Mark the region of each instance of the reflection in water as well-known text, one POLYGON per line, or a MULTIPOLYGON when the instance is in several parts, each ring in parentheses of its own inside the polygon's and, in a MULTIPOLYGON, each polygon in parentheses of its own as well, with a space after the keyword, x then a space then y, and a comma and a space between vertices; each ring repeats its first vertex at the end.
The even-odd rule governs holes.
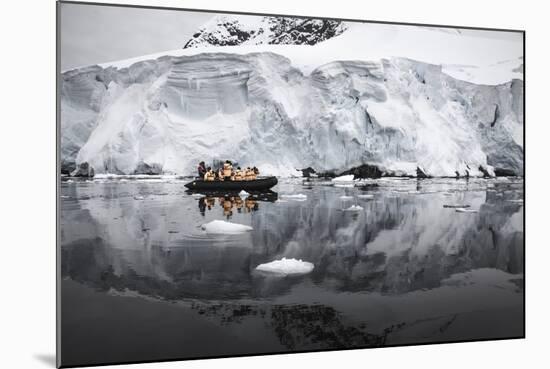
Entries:
MULTIPOLYGON (((223 327, 224 332, 248 333, 261 348, 239 347, 234 353, 380 346, 390 344, 522 336, 523 332, 523 202, 523 182, 519 180, 421 180, 383 179, 364 183, 361 187, 341 188, 313 182, 282 180, 275 189, 280 194, 305 194, 306 201, 278 200, 277 193, 240 195, 234 194, 195 194, 183 192, 181 182, 128 181, 80 182, 62 185, 62 276, 117 300, 136 295, 154 302, 151 312, 164 304, 171 303, 195 313, 205 332, 223 327), (301 259, 314 263, 315 268, 310 275, 294 277, 265 276, 255 272, 255 266, 284 257, 301 259), (201 232, 200 225, 215 219, 223 219, 252 226, 254 231, 241 235, 211 236, 201 232), (468 205, 478 213, 461 213, 444 205, 468 205), (352 205, 359 205, 364 209, 356 213, 342 211, 352 205)), ((65 306, 64 314, 70 315, 76 306, 65 306)), ((157 334, 153 328, 146 340, 151 340, 157 334)), ((68 338, 75 333, 68 329, 62 333, 68 338)))

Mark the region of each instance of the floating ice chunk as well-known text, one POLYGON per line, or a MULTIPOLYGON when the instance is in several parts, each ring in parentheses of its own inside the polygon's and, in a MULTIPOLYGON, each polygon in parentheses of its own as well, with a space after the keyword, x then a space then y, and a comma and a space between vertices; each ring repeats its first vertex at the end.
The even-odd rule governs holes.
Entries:
POLYGON ((299 201, 305 201, 307 198, 307 196, 303 194, 289 194, 285 195, 281 195, 282 198, 285 198, 290 200, 299 201))
POLYGON ((460 209, 468 208, 471 206, 469 205, 461 204, 453 205, 446 204, 442 206, 445 208, 462 208, 460 209))
POLYGON ((374 195, 370 194, 363 194, 356 196, 360 199, 370 199, 374 198, 374 195))
POLYGON ((133 199, 138 200, 143 200, 146 198, 143 196, 137 195, 133 197, 135 198, 133 199))
POLYGON ((314 269, 314 265, 312 263, 294 259, 287 259, 283 257, 282 259, 273 261, 268 263, 257 265, 256 270, 264 272, 286 275, 297 274, 305 274, 309 273, 314 269))
POLYGON ((354 177, 353 173, 352 175, 347 175, 336 177, 332 179, 332 182, 337 182, 335 183, 342 182, 353 182, 354 178, 354 177))
POLYGON ((342 195, 344 196, 340 196, 340 199, 344 201, 353 199, 353 197, 352 196, 342 195))
POLYGON ((344 211, 348 211, 355 212, 362 211, 363 209, 364 208, 358 205, 351 205, 353 206, 348 207, 350 208, 344 209, 344 211))
POLYGON ((455 211, 461 213, 477 213, 478 211, 478 210, 462 208, 456 208, 455 211))
POLYGON ((239 193, 240 198, 241 197, 245 197, 249 195, 250 195, 247 191, 243 190, 242 189, 239 193))
POLYGON ((234 223, 228 222, 220 220, 214 220, 210 222, 202 225, 200 228, 210 234, 236 234, 245 233, 254 229, 250 226, 234 223))

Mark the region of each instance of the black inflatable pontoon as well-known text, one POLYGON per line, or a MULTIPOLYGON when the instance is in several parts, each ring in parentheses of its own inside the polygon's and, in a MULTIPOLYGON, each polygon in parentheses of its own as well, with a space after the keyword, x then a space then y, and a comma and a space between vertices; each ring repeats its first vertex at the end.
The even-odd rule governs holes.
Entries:
POLYGON ((245 181, 213 181, 195 180, 184 185, 191 190, 224 191, 238 191, 242 190, 249 191, 262 191, 270 189, 278 183, 277 178, 273 176, 271 177, 259 178, 255 180, 245 181))

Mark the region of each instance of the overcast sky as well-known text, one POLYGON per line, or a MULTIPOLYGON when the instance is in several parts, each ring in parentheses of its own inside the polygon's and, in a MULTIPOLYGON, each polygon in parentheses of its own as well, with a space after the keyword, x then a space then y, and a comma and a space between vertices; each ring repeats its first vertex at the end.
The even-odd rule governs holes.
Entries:
POLYGON ((183 47, 192 34, 213 15, 206 13, 104 6, 61 3, 61 69, 64 70, 76 67, 129 58, 183 47))

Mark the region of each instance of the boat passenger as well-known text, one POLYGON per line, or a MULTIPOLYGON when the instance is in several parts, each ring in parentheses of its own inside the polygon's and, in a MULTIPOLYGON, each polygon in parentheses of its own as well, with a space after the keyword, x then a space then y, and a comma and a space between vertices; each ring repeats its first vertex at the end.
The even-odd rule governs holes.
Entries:
POLYGON ((197 171, 198 169, 198 177, 200 178, 204 178, 205 172, 206 174, 206 169, 204 161, 201 161, 198 166, 197 171))
POLYGON ((218 180, 223 181, 224 179, 223 170, 224 169, 220 168, 217 174, 217 178, 218 180))
POLYGON ((252 176, 253 172, 250 167, 247 167, 244 174, 245 180, 250 181, 248 180, 252 180, 252 176))
POLYGON ((204 180, 207 181, 214 181, 215 179, 215 174, 212 170, 211 167, 208 167, 206 172, 204 176, 204 180))
POLYGON ((240 165, 235 172, 234 179, 236 181, 242 181, 244 179, 244 175, 243 170, 242 172, 240 165))
POLYGON ((224 180, 231 180, 232 174, 232 166, 230 161, 228 160, 227 159, 223 166, 223 176, 224 180))
POLYGON ((258 175, 259 175, 259 171, 257 167, 253 167, 252 170, 253 173, 252 178, 254 180, 256 180, 258 175))

